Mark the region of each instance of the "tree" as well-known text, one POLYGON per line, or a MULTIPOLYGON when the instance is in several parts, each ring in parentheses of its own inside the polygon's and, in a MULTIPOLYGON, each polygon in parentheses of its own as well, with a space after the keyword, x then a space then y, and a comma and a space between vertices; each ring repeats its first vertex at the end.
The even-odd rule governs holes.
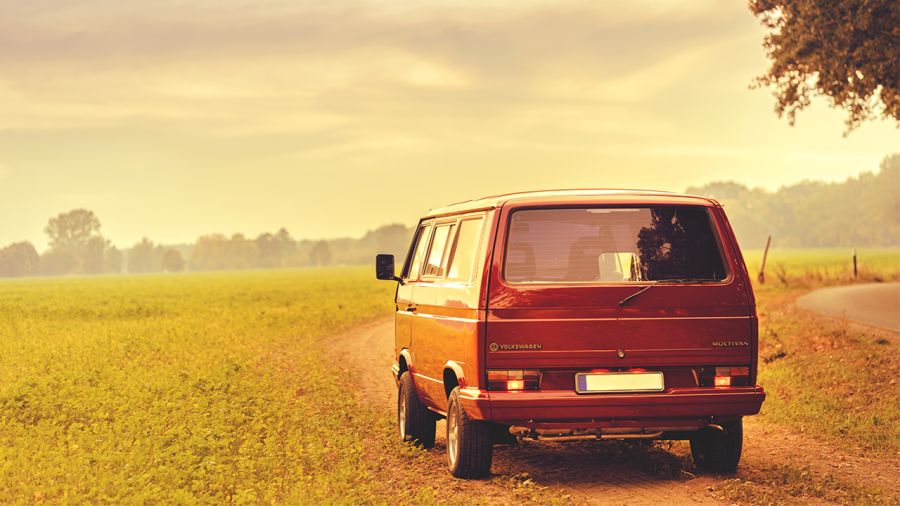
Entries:
POLYGON ((39 273, 43 275, 58 276, 72 274, 78 272, 79 264, 79 260, 72 251, 65 250, 51 249, 42 254, 39 261, 39 273))
POLYGON ((230 269, 246 269, 256 267, 259 255, 257 244, 253 241, 249 240, 241 234, 234 234, 231 239, 226 242, 225 249, 226 267, 230 269))
POLYGON ((87 274, 100 274, 106 270, 106 250, 110 246, 109 241, 98 235, 96 235, 89 238, 84 247, 82 265, 83 272, 87 274))
POLYGON ((36 250, 32 244, 28 242, 18 242, 10 245, 0 250, 0 277, 13 277, 34 275, 38 273, 39 262, 40 258, 36 250))
POLYGON ((900 124, 900 3, 896 0, 837 0, 826 2, 815 0, 749 0, 750 9, 770 31, 762 42, 772 63, 768 72, 756 79, 757 85, 775 87, 777 101, 775 109, 780 117, 787 115, 789 122, 794 125, 797 113, 808 106, 813 95, 827 96, 834 105, 849 112, 846 122, 848 132, 864 121, 877 115, 879 108, 884 118, 892 118, 900 124))
POLYGON ((158 248, 146 237, 133 246, 128 254, 128 271, 134 273, 158 272, 161 268, 158 248))
POLYGON ((66 213, 62 213, 49 220, 44 230, 50 240, 50 248, 54 250, 74 252, 78 257, 82 253, 88 242, 95 233, 99 233, 101 226, 99 220, 92 211, 84 209, 76 209, 66 213))
POLYGON ((255 241, 258 252, 258 266, 263 268, 282 267, 286 266, 296 248, 296 243, 285 228, 281 228, 275 235, 268 233, 264 233, 257 237, 255 241))
POLYGON ((900 187, 900 153, 884 158, 879 173, 866 172, 839 183, 828 183, 817 181, 805 181, 781 188, 774 192, 757 189, 750 189, 735 183, 712 183, 701 187, 687 188, 688 193, 708 195, 718 199, 728 210, 729 219, 743 248, 758 248, 764 246, 767 235, 772 235, 776 245, 792 247, 813 247, 844 246, 851 247, 900 245, 900 201, 896 197, 896 188, 900 187))
POLYGON ((228 239, 220 234, 202 235, 197 241, 193 249, 190 260, 191 271, 202 270, 218 270, 226 268, 226 244, 228 239))
POLYGON ((163 251, 161 263, 163 271, 166 272, 182 272, 185 268, 185 262, 180 252, 172 248, 168 248, 163 251))
POLYGON ((331 264, 332 254, 331 249, 327 241, 323 240, 319 240, 312 248, 310 252, 310 260, 313 265, 318 266, 325 266, 331 264))
POLYGON ((106 251, 105 260, 105 272, 117 274, 121 273, 123 268, 124 263, 123 252, 111 244, 106 251))

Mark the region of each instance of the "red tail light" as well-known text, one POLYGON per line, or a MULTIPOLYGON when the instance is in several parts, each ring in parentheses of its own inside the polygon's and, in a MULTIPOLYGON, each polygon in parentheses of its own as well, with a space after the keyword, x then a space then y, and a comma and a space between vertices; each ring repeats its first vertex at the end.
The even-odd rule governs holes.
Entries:
POLYGON ((714 386, 719 387, 727 386, 731 386, 731 376, 714 376, 714 386))
POLYGON ((728 387, 731 386, 745 386, 749 385, 749 366, 720 366, 718 367, 701 367, 699 373, 699 380, 700 386, 728 387))
POLYGON ((538 390, 540 383, 540 372, 537 370, 488 370, 488 390, 505 391, 538 390))

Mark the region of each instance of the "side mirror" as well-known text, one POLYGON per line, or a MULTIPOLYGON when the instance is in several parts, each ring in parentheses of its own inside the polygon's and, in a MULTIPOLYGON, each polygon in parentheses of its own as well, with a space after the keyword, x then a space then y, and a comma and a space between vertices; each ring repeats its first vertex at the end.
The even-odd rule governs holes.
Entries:
POLYGON ((401 279, 395 275, 395 263, 394 256, 389 254, 378 254, 376 257, 376 278, 380 280, 397 281, 401 281, 401 279))

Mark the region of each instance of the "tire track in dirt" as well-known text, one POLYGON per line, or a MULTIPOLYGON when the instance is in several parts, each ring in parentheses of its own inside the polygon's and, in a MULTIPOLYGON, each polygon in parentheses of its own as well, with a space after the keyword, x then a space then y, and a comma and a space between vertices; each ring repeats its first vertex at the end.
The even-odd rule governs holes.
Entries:
MULTIPOLYGON (((689 448, 686 442, 658 443, 649 448, 633 443, 617 442, 541 443, 525 441, 515 446, 497 445, 494 449, 493 478, 486 481, 455 481, 459 488, 472 491, 473 496, 487 491, 485 487, 493 481, 525 473, 534 482, 562 496, 569 495, 574 503, 646 505, 665 503, 672 504, 725 504, 711 492, 724 481, 735 477, 692 476, 689 461, 689 448)), ((851 449, 843 451, 813 437, 748 417, 745 421, 744 455, 737 477, 747 478, 781 463, 807 468, 817 476, 836 475, 846 482, 879 487, 883 490, 893 490, 900 481, 900 469, 891 459, 867 457, 851 449)), ((396 388, 389 369, 393 361, 393 318, 387 318, 369 323, 332 337, 330 344, 346 366, 358 375, 358 387, 363 396, 373 402, 375 408, 392 418, 396 407, 396 388)), ((440 464, 437 472, 445 472, 445 421, 439 423, 436 449, 429 451, 440 464)))

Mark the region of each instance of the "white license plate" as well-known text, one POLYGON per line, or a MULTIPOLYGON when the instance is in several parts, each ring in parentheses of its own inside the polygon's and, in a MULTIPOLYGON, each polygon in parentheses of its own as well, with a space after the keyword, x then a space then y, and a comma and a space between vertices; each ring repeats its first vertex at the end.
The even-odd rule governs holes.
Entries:
POLYGON ((575 379, 577 393, 601 393, 624 392, 658 392, 664 390, 664 378, 662 372, 644 372, 640 373, 577 373, 575 379))

